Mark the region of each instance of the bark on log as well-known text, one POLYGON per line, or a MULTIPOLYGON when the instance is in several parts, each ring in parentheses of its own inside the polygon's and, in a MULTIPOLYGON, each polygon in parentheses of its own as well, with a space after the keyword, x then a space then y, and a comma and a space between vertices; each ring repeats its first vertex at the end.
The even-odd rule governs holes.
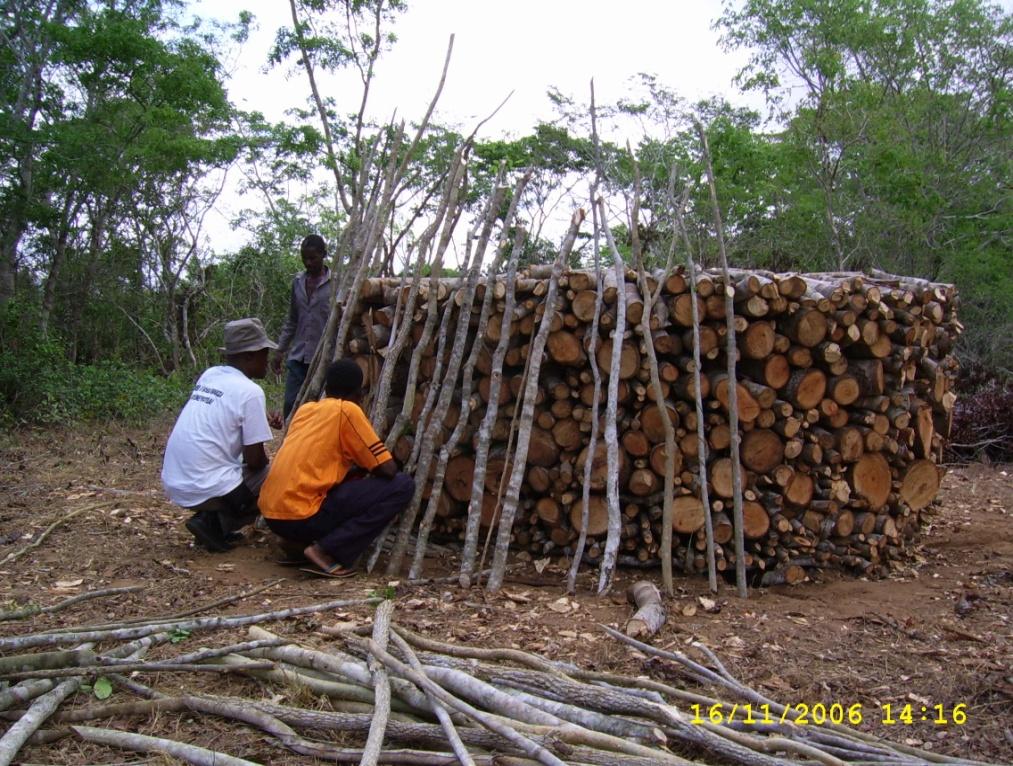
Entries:
POLYGON ((636 606, 637 610, 627 623, 625 629, 626 634, 634 638, 650 637, 657 633, 663 626, 666 620, 666 615, 660 591, 654 584, 648 581, 638 581, 630 586, 627 590, 627 601, 636 606))

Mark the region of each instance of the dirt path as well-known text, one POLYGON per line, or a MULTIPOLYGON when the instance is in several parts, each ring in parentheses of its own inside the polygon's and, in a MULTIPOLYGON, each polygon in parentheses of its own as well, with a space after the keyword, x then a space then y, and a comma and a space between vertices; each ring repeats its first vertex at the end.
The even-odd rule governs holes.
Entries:
MULTIPOLYGON (((706 592, 705 581, 679 579, 677 597, 669 601, 670 621, 653 643, 661 648, 684 647, 698 640, 715 649, 734 673, 769 696, 792 705, 862 704, 862 729, 938 751, 1001 762, 1013 762, 1013 485, 1009 468, 974 465, 952 469, 911 561, 886 581, 851 580, 827 572, 818 583, 756 590, 742 602, 726 584, 715 597, 706 592), (966 705, 966 725, 933 723, 940 710, 949 719, 956 704, 966 705), (913 722, 883 725, 887 704, 896 719, 909 703, 913 722)), ((362 596, 386 585, 391 578, 362 576, 349 581, 321 580, 274 564, 275 552, 263 534, 253 533, 248 545, 216 556, 193 549, 181 513, 163 500, 157 475, 168 424, 146 430, 105 429, 60 433, 50 431, 0 434, 0 560, 69 509, 87 508, 55 531, 35 550, 0 569, 2 601, 51 603, 86 589, 131 584, 145 585, 143 591, 37 618, 29 625, 3 623, 2 633, 130 616, 181 611, 279 579, 276 586, 229 608, 239 612, 309 603, 338 595, 362 596)), ((603 635, 599 623, 621 627, 630 612, 621 593, 640 573, 623 573, 614 596, 593 597, 594 573, 583 573, 576 598, 562 597, 563 562, 553 561, 539 574, 530 562, 517 568, 525 582, 511 582, 496 596, 449 586, 403 587, 396 608, 399 621, 436 637, 470 643, 519 647, 584 665, 635 673, 647 660, 603 635)), ((30 761, 53 763, 96 762, 109 753, 63 742, 30 750, 30 761)), ((367 619, 364 613, 285 623, 279 630, 313 641, 320 622, 367 619)), ((428 575, 455 571, 452 554, 433 557, 428 575)), ((199 743, 214 735, 213 727, 199 727, 191 735, 199 743)), ((676 673, 655 661, 651 673, 676 673)), ((272 763, 305 763, 294 756, 272 763)), ((158 721, 138 727, 156 732, 158 721)), ((172 724, 185 730, 193 721, 172 724)))

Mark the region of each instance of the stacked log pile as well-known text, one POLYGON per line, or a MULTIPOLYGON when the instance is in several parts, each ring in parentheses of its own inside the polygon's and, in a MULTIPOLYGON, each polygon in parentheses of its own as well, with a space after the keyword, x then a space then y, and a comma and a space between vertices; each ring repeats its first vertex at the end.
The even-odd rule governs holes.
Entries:
MULTIPOLYGON (((649 564, 658 562, 665 464, 665 427, 651 384, 645 344, 654 344, 667 411, 676 429, 673 559, 685 572, 705 571, 704 513, 712 514, 718 570, 733 569, 730 442, 724 290, 733 291, 738 354, 737 376, 747 567, 765 583, 798 581, 813 566, 845 567, 870 576, 882 574, 918 529, 920 512, 936 497, 940 476, 938 464, 956 396, 950 391, 956 366, 950 354, 961 327, 955 316, 956 296, 951 286, 882 274, 791 274, 733 271, 727 287, 718 273, 702 272, 696 283, 701 365, 698 381, 704 399, 710 508, 704 508, 698 481, 691 290, 681 270, 664 277, 659 299, 648 310, 631 271, 622 285, 604 278, 598 339, 589 337, 598 298, 594 273, 571 271, 561 278, 541 371, 521 506, 514 528, 514 546, 537 556, 571 553, 581 525, 584 464, 592 460, 587 558, 599 558, 607 525, 605 445, 600 443, 590 456, 586 444, 592 421, 592 363, 608 378, 613 343, 621 343, 619 427, 623 562, 649 564), (625 302, 627 331, 615 338, 616 307, 625 302)), ((548 280, 535 268, 508 285, 502 280, 482 281, 473 295, 476 306, 493 289, 493 309, 477 359, 468 428, 450 460, 437 505, 437 532, 462 535, 474 473, 473 450, 495 372, 503 375, 486 478, 483 527, 494 520, 517 426, 515 403, 524 381, 529 346, 544 311, 548 280), (502 370, 492 370, 493 349, 500 338, 506 291, 515 288, 509 343, 502 370)), ((370 279, 363 288, 345 351, 375 377, 407 289, 401 281, 370 279)), ((416 344, 431 300, 453 325, 465 292, 464 280, 423 281, 415 308, 416 344)), ((431 387, 461 384, 441 378, 435 337, 423 351, 415 400, 416 422, 431 387)), ((458 421, 460 392, 442 422, 444 440, 458 421)), ((404 434, 395 443, 395 456, 405 460, 412 454, 413 434, 404 434)))

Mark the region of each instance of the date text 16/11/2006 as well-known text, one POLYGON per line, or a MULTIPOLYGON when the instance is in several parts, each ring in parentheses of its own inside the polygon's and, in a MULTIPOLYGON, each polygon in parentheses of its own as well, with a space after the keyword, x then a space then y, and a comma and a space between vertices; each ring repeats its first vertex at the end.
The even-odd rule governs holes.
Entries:
POLYGON ((713 703, 708 705, 693 704, 689 706, 694 718, 689 722, 694 725, 709 723, 716 725, 738 723, 748 726, 753 725, 758 726, 790 723, 798 725, 813 725, 818 726, 832 724, 857 726, 868 720, 877 722, 883 725, 910 725, 921 723, 940 726, 963 725, 968 722, 967 703, 962 703, 951 706, 940 704, 930 706, 906 704, 898 705, 886 703, 866 709, 861 702, 848 705, 840 703, 827 704, 817 703, 810 705, 802 703, 783 706, 767 704, 754 705, 748 704, 713 703))

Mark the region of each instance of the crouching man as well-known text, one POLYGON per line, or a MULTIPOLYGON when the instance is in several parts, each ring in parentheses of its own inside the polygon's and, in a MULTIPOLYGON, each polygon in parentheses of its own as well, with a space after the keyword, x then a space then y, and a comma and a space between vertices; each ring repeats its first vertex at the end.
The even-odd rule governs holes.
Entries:
POLYGON ((351 576, 356 560, 388 523, 406 507, 414 493, 414 479, 398 471, 393 459, 359 405, 364 377, 356 362, 341 359, 327 369, 324 401, 304 403, 293 415, 285 441, 278 452, 260 494, 259 508, 269 528, 285 541, 304 547, 303 554, 316 569, 333 576, 351 576))
POLYGON ((253 380, 265 378, 268 367, 269 351, 277 347, 268 337, 259 319, 248 318, 228 322, 225 327, 225 364, 209 368, 200 376, 169 437, 166 447, 161 478, 170 501, 194 512, 185 525, 201 546, 212 552, 227 551, 243 536, 237 531, 257 519, 256 497, 267 474, 268 458, 263 444, 272 439, 271 426, 281 427, 281 414, 266 415, 264 391, 253 380))

